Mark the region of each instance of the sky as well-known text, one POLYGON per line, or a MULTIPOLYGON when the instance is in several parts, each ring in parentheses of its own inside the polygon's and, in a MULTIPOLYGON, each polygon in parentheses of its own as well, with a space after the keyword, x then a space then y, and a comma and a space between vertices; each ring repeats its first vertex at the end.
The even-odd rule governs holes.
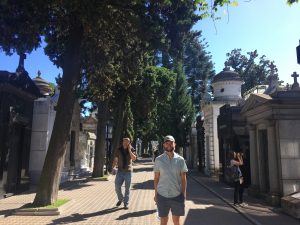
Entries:
MULTIPOLYGON (((226 54, 237 48, 241 48, 243 54, 257 49, 259 56, 265 55, 267 59, 274 61, 278 69, 279 78, 286 83, 294 83, 291 74, 295 71, 300 75, 300 65, 297 64, 296 52, 296 48, 299 44, 300 36, 300 3, 289 6, 286 4, 286 0, 239 0, 239 6, 220 9, 218 13, 221 19, 214 22, 210 19, 199 21, 193 29, 202 30, 202 36, 209 45, 207 49, 211 54, 216 73, 222 72, 226 58, 226 54)), ((48 81, 55 83, 55 78, 60 72, 62 75, 62 70, 56 67, 48 58, 44 53, 43 46, 29 55, 25 61, 25 67, 32 79, 36 77, 39 69, 41 72, 41 76, 48 81)), ((0 70, 5 70, 13 72, 17 69, 19 57, 17 55, 7 56, 2 52, 0 52, 0 70)))
POLYGON ((241 48, 244 55, 257 49, 259 56, 265 55, 266 58, 274 62, 278 69, 279 78, 286 83, 293 83, 293 79, 290 75, 295 71, 300 75, 300 65, 297 63, 296 48, 299 44, 300 34, 300 4, 294 4, 291 6, 286 5, 286 0, 240 0, 238 7, 229 7, 227 12, 226 8, 219 11, 219 16, 222 18, 214 23, 210 18, 199 22, 194 28, 197 30, 202 30, 202 36, 208 43, 207 51, 211 52, 212 61, 215 65, 215 70, 217 74, 224 69, 224 63, 226 60, 226 54, 237 48, 241 48))

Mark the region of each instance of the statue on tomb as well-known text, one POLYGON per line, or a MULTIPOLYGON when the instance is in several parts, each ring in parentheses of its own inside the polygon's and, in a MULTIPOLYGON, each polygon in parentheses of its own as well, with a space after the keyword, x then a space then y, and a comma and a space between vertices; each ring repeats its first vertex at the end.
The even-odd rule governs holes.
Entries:
POLYGON ((271 72, 271 73, 267 78, 269 83, 268 84, 268 88, 264 91, 264 95, 265 94, 269 95, 277 91, 278 85, 279 87, 278 77, 275 73, 275 66, 272 61, 270 66, 271 72))

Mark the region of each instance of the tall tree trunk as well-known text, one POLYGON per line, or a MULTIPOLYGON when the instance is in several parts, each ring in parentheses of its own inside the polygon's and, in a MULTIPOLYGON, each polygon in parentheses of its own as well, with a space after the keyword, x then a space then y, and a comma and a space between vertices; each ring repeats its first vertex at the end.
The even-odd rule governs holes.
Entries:
POLYGON ((126 95, 124 94, 123 96, 119 98, 118 104, 115 115, 114 122, 115 129, 113 129, 112 142, 112 158, 110 159, 109 168, 110 166, 109 170, 113 169, 111 168, 113 159, 113 157, 118 147, 119 147, 122 134, 124 117, 125 113, 125 105, 126 95))
POLYGON ((61 174, 61 170, 63 165, 67 142, 69 134, 74 105, 76 97, 75 96, 76 87, 80 79, 80 51, 83 34, 82 28, 79 22, 75 18, 70 30, 69 39, 66 45, 66 48, 64 56, 63 72, 62 83, 59 100, 58 100, 56 116, 52 133, 46 157, 39 182, 37 192, 33 204, 36 206, 42 206, 54 203, 57 199, 58 192, 61 174))
POLYGON ((94 167, 92 176, 95 177, 100 177, 104 175, 104 171, 103 169, 104 165, 105 151, 106 142, 105 141, 106 130, 106 126, 108 118, 109 108, 109 100, 104 100, 106 101, 98 102, 97 107, 98 107, 97 120, 98 118, 97 127, 97 135, 95 147, 94 167))

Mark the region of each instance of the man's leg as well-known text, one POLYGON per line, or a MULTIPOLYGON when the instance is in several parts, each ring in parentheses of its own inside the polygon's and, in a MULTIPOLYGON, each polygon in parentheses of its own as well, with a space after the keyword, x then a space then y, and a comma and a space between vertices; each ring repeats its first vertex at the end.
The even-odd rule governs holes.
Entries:
POLYGON ((185 214, 185 199, 183 195, 184 194, 180 194, 180 195, 171 199, 172 205, 171 203, 171 208, 173 224, 176 225, 180 225, 180 216, 184 216, 185 214))
POLYGON ((130 172, 125 172, 124 178, 125 180, 125 188, 124 203, 125 206, 128 206, 129 200, 130 191, 131 181, 131 177, 132 173, 130 172))
POLYGON ((167 225, 168 221, 168 216, 166 217, 160 217, 160 225, 167 225))
POLYGON ((172 218, 174 225, 180 225, 180 216, 178 216, 172 215, 172 218))
POLYGON ((163 225, 167 225, 168 221, 168 215, 171 207, 170 206, 169 199, 162 196, 158 194, 157 195, 157 206, 158 214, 160 218, 160 224, 163 225))
POLYGON ((124 181, 124 178, 122 174, 120 173, 122 172, 118 172, 115 179, 115 191, 117 195, 118 199, 118 201, 123 201, 123 195, 121 189, 121 187, 124 181))

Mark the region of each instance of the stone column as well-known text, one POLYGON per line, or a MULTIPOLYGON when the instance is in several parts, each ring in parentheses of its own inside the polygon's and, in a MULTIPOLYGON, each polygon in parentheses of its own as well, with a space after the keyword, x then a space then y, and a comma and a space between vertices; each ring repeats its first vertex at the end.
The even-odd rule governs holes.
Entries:
POLYGON ((259 177, 258 162, 257 143, 256 126, 254 125, 248 125, 249 132, 250 150, 250 160, 251 178, 251 184, 253 188, 258 188, 259 186, 259 177))
POLYGON ((268 163, 266 156, 267 158, 267 130, 265 126, 262 125, 264 124, 258 124, 260 125, 260 129, 258 126, 257 133, 257 146, 257 154, 258 164, 259 184, 259 190, 261 193, 265 193, 268 192, 268 184, 269 180, 267 175, 267 161, 268 163))
POLYGON ((269 172, 270 196, 270 197, 275 200, 272 200, 272 204, 278 197, 280 192, 278 172, 278 154, 275 134, 276 136, 275 129, 276 121, 274 120, 269 120, 267 129, 268 141, 268 166, 269 172))

